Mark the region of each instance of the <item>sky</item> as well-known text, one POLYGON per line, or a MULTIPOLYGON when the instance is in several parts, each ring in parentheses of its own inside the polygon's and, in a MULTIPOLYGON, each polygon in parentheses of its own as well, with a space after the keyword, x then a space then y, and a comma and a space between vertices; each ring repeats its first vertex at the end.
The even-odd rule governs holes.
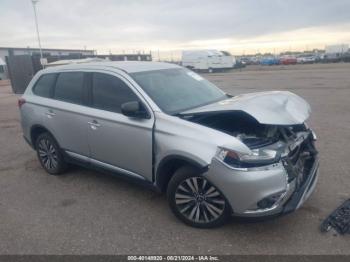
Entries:
MULTIPOLYGON (((94 49, 99 54, 115 53, 152 52, 155 56, 158 52, 164 56, 178 56, 182 49, 213 49, 226 50, 237 55, 261 52, 272 52, 310 50, 314 48, 323 48, 328 44, 350 43, 350 0, 195 0, 134 0, 40 0, 37 4, 37 10, 42 48, 59 48, 94 49)), ((0 0, 0 46, 31 47, 38 47, 36 35, 33 9, 31 0, 0 0)))

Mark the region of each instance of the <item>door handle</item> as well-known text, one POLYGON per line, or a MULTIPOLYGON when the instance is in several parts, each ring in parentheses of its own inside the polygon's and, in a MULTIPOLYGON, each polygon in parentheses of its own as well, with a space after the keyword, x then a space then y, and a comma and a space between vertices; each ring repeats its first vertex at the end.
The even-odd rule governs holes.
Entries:
POLYGON ((46 112, 46 114, 48 118, 51 118, 57 114, 52 111, 54 110, 48 110, 48 112, 46 112))
POLYGON ((98 129, 96 128, 102 126, 95 120, 93 120, 87 123, 90 124, 91 128, 95 130, 98 129))

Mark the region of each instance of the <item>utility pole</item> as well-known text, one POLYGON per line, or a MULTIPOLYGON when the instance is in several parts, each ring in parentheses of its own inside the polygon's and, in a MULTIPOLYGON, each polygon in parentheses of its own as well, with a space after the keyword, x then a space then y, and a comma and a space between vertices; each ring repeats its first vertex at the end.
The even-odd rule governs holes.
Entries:
POLYGON ((36 8, 36 4, 37 4, 39 0, 32 0, 33 10, 34 10, 35 22, 37 35, 39 47, 40 53, 41 62, 42 62, 43 56, 41 44, 39 32, 38 22, 36 8))

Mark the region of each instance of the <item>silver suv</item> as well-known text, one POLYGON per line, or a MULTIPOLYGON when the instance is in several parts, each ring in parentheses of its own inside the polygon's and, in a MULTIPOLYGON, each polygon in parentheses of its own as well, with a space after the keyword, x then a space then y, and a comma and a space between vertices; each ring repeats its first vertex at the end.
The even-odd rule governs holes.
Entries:
POLYGON ((171 209, 177 217, 187 224, 197 227, 213 227, 223 224, 231 215, 245 217, 264 217, 288 213, 300 207, 314 190, 318 172, 318 158, 314 143, 317 137, 305 123, 311 109, 303 99, 290 92, 275 91, 232 96, 224 92, 194 72, 173 64, 150 62, 99 62, 95 63, 68 65, 50 68, 38 72, 19 101, 24 138, 36 150, 40 163, 49 174, 59 175, 65 171, 69 162, 87 167, 93 167, 120 175, 142 183, 162 192, 166 192, 171 209))

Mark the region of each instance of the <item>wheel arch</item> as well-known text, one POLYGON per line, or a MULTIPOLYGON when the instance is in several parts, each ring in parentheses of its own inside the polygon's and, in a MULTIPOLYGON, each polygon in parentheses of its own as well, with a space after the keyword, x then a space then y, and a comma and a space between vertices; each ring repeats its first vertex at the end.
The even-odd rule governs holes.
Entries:
POLYGON ((30 130, 30 137, 31 143, 33 148, 36 149, 36 145, 35 144, 36 140, 40 134, 44 133, 45 132, 49 133, 55 140, 57 143, 57 141, 53 135, 48 129, 41 125, 37 124, 35 125, 33 125, 30 130))
POLYGON ((187 157, 179 155, 169 155, 162 159, 158 165, 156 172, 155 178, 156 178, 155 182, 157 187, 161 192, 165 192, 167 188, 167 186, 171 178, 177 169, 178 169, 183 166, 191 166, 197 169, 201 173, 202 173, 208 170, 208 165, 204 165, 199 163, 199 162, 187 157))

